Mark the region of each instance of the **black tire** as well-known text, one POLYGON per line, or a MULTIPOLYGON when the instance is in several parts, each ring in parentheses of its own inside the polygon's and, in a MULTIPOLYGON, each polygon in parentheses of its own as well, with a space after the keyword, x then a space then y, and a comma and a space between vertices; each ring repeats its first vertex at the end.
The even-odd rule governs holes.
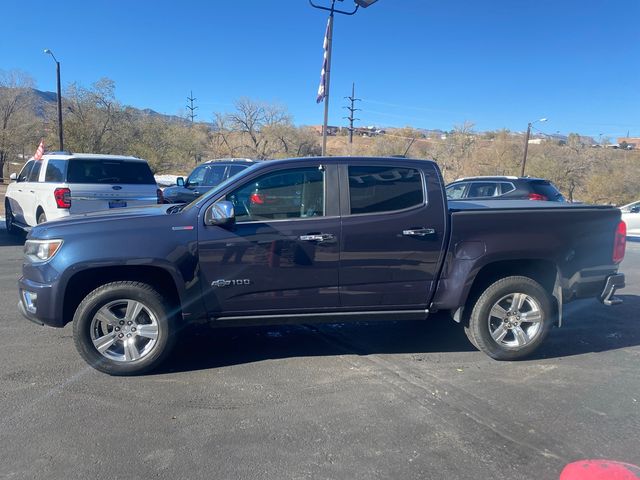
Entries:
POLYGON ((160 293, 147 284, 128 281, 120 281, 106 284, 94 290, 87 295, 77 308, 73 320, 73 335, 76 348, 85 361, 94 368, 110 375, 139 375, 157 368, 169 354, 175 344, 176 330, 173 310, 160 293), (128 309, 127 305, 118 310, 120 304, 134 305, 141 304, 142 308, 133 320, 134 328, 123 323, 126 319, 123 308, 128 309), (134 345, 135 351, 140 353, 135 345, 142 345, 149 350, 138 358, 127 359, 127 353, 131 350, 124 345, 134 345), (103 333, 95 341, 108 337, 106 343, 113 339, 105 354, 101 353, 93 342, 99 331, 103 333), (118 322, 112 326, 106 322, 100 323, 96 315, 99 311, 112 313, 118 322), (151 340, 141 333, 143 329, 142 325, 148 322, 146 326, 155 329, 156 339, 149 347, 151 340), (129 337, 133 336, 127 344, 126 337, 121 340, 116 337, 125 335, 129 337), (122 344, 122 358, 114 359, 118 354, 122 344))
POLYGON ((40 211, 40 212, 37 217, 37 223, 38 225, 46 222, 47 220, 46 216, 44 212, 45 211, 40 211))
POLYGON ((9 202, 5 200, 5 223, 6 229, 8 234, 12 235, 16 235, 16 236, 20 234, 20 230, 15 226, 13 213, 9 202))
POLYGON ((465 330, 466 335, 474 346, 492 358, 498 360, 515 360, 529 356, 541 345, 548 334, 554 322, 554 312, 552 296, 538 283, 530 278, 521 276, 511 276, 499 280, 489 286, 478 298, 473 305, 465 330), (519 309, 513 305, 518 300, 523 306, 519 309), (503 310, 506 316, 502 316, 503 310))

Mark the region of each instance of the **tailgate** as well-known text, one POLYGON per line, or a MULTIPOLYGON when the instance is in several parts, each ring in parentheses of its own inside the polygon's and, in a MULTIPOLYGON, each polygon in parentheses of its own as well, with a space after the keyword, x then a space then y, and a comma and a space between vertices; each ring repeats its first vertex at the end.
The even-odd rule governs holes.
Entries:
POLYGON ((156 204, 157 200, 156 185, 114 185, 116 186, 97 184, 79 184, 70 186, 71 192, 71 203, 70 214, 76 214, 117 208, 134 207, 156 204))

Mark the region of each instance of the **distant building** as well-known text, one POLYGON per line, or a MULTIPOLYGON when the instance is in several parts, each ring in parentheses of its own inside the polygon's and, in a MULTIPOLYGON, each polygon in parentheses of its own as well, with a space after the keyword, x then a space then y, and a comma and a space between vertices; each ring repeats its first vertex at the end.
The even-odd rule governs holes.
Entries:
MULTIPOLYGON (((333 136, 337 135, 340 130, 341 132, 341 127, 333 126, 327 126, 327 135, 329 136, 333 136)), ((310 128, 319 135, 322 135, 323 131, 323 126, 321 125, 314 125, 310 127, 310 128)))
POLYGON ((631 147, 631 149, 640 149, 640 137, 620 137, 616 139, 619 145, 624 143, 631 147))

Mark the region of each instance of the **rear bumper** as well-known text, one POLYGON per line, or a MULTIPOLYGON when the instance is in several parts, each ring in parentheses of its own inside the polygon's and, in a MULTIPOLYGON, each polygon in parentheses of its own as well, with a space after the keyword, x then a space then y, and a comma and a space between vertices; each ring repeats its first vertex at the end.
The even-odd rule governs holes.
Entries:
POLYGON ((625 287, 625 278, 624 274, 619 273, 617 274, 609 275, 606 280, 604 288, 598 299, 604 304, 608 306, 616 305, 622 303, 621 299, 614 296, 616 290, 620 289, 625 287))

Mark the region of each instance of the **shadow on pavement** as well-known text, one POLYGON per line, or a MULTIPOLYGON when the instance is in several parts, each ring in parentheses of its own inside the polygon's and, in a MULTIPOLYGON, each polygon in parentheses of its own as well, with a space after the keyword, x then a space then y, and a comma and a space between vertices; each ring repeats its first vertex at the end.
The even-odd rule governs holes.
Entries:
MULTIPOLYGON (((466 338, 462 328, 444 314, 438 314, 425 321, 398 321, 345 324, 332 324, 292 326, 221 328, 197 327, 186 331, 169 361, 157 373, 200 370, 281 358, 324 356, 349 354, 362 355, 391 353, 395 354, 456 353, 477 351, 466 338)), ((574 302, 565 317, 563 327, 553 329, 545 343, 536 354, 527 360, 535 360, 564 357, 613 350, 640 345, 640 330, 638 326, 640 306, 640 295, 618 295, 624 300, 624 304, 614 307, 607 307, 594 300, 574 302)))
POLYGON ((185 331, 172 356, 157 373, 198 370, 284 358, 343 355, 348 354, 362 355, 386 353, 470 352, 476 350, 468 341, 462 329, 446 316, 438 315, 426 321, 410 321, 307 325, 295 325, 260 327, 219 328, 195 327, 185 331))

